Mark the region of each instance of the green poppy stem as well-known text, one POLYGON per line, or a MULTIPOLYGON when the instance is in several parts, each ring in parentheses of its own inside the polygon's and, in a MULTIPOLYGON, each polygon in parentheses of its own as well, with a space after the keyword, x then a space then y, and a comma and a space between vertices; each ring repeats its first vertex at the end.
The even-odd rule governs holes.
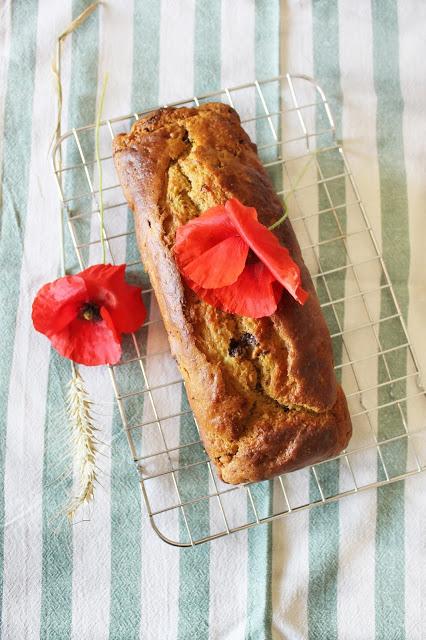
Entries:
MULTIPOLYGON (((317 152, 313 152, 309 155, 309 159, 298 176, 294 185, 291 189, 287 194, 283 201, 283 207, 286 208, 286 202, 289 196, 295 193, 309 166, 317 152)), ((267 228, 271 231, 275 229, 279 226, 285 221, 288 216, 288 210, 286 209, 281 217, 274 223, 267 228)))

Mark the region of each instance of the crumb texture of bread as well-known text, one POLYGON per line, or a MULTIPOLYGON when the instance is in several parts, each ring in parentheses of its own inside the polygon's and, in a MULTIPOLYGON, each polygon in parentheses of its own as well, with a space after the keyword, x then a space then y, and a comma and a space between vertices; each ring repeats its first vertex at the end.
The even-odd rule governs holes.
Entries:
POLYGON ((206 103, 197 108, 164 108, 147 115, 135 123, 130 133, 116 136, 113 146, 115 165, 127 200, 134 214, 137 238, 143 261, 148 271, 168 333, 171 350, 177 361, 186 384, 189 401, 199 424, 206 450, 225 482, 234 483, 263 480, 336 455, 346 446, 352 432, 345 396, 335 378, 330 336, 309 274, 304 264, 296 237, 288 219, 275 232, 301 269, 302 285, 311 294, 303 307, 284 291, 276 313, 270 317, 254 319, 228 314, 201 301, 182 281, 173 257, 176 229, 209 208, 235 196, 245 205, 256 207, 260 222, 269 226, 282 215, 282 206, 249 138, 241 126, 238 114, 230 107, 221 103, 206 103))

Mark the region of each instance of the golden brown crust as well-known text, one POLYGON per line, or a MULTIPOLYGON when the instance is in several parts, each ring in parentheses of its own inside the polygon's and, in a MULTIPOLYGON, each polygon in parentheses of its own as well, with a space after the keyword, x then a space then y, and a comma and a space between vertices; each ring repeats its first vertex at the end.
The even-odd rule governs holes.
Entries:
POLYGON ((269 226, 282 215, 282 208, 271 183, 256 154, 256 149, 240 125, 239 117, 233 109, 220 103, 207 103, 198 108, 161 109, 138 121, 130 133, 117 136, 114 141, 114 159, 122 187, 134 214, 139 247, 154 288, 169 337, 172 352, 176 357, 186 384, 189 400, 197 418, 207 452, 215 462, 224 481, 234 483, 263 480, 285 471, 289 471, 337 454, 346 446, 351 434, 351 425, 344 395, 335 378, 330 338, 310 276, 303 262, 298 242, 288 220, 278 228, 277 235, 301 268, 303 287, 310 292, 309 300, 302 307, 285 292, 275 315, 257 320, 227 314, 201 301, 182 282, 173 258, 172 249, 177 227, 210 207, 235 197, 245 204, 256 208, 261 222, 269 226))

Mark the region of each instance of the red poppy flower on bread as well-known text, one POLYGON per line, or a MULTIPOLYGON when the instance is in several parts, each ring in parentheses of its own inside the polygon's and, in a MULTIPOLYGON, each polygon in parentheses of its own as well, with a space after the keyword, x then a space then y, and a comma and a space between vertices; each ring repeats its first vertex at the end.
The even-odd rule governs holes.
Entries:
POLYGON ((284 288, 302 305, 309 295, 302 287, 299 267, 292 259, 287 249, 280 244, 276 236, 258 221, 256 208, 247 207, 234 198, 229 200, 223 205, 213 207, 177 229, 174 254, 179 269, 189 287, 202 299, 210 304, 227 312, 243 316, 255 318, 269 316, 275 312, 284 288))
POLYGON ((143 323, 146 316, 146 310, 143 303, 140 288, 128 284, 125 280, 125 265, 114 266, 109 264, 100 264, 88 268, 76 275, 63 277, 45 285, 39 290, 33 303, 32 318, 35 329, 46 335, 59 353, 77 363, 87 365, 114 364, 118 362, 121 356, 121 334, 135 332, 143 323))

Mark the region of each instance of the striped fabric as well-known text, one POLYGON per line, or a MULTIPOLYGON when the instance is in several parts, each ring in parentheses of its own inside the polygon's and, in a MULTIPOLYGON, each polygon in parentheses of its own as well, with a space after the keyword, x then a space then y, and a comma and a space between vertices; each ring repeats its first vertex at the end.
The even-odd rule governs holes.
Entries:
MULTIPOLYGON (((426 637, 426 478, 419 477, 275 522, 272 526, 253 529, 192 549, 179 550, 160 541, 148 525, 106 369, 86 370, 84 374, 97 407, 107 454, 100 461, 102 475, 90 521, 69 528, 60 513, 72 486, 64 404, 70 365, 50 351, 47 341, 31 329, 31 301, 40 284, 57 276, 60 262, 57 194, 50 166, 49 149, 55 117, 55 90, 50 70, 57 35, 90 3, 86 0, 3 0, 0 5, 0 163, 2 216, 0 230, 0 325, 2 333, 0 344, 0 564, 1 639, 149 640, 332 639, 420 640, 426 637)), ((291 71, 315 76, 327 93, 362 196, 388 266, 423 369, 426 365, 425 215, 426 185, 425 109, 426 77, 424 72, 426 8, 424 1, 364 0, 349 3, 330 0, 110 0, 94 13, 65 44, 62 74, 64 89, 63 130, 94 121, 102 77, 109 73, 104 115, 115 116, 202 92, 291 71)), ((154 350, 160 338, 150 329, 145 347, 154 350)), ((343 257, 324 251, 323 259, 339 265, 343 257)), ((123 261, 132 248, 119 247, 123 261)), ((308 485, 298 488, 307 495, 314 489, 308 485)), ((181 438, 188 427, 181 418, 181 438)), ((185 400, 175 398, 179 411, 185 400)), ((373 372, 379 382, 382 371, 373 372)), ((350 229, 350 216, 343 223, 350 229)))

